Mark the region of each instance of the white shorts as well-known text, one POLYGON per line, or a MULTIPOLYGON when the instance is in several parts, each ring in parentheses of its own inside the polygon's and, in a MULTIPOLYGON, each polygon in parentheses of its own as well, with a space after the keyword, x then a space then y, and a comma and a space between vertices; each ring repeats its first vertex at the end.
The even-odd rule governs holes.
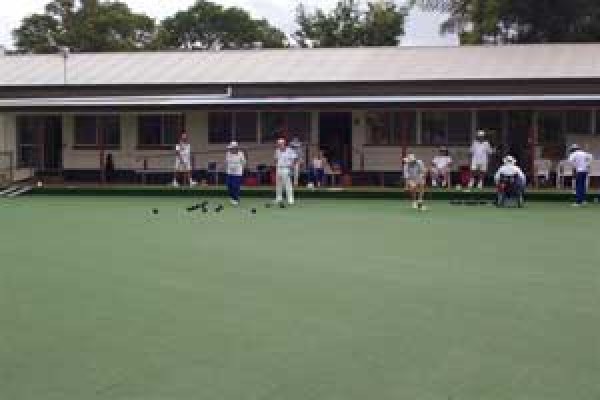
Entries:
POLYGON ((187 172, 191 171, 191 161, 189 160, 182 160, 178 158, 177 157, 175 164, 175 170, 179 172, 187 172))
POLYGON ((488 165, 487 161, 473 161, 471 165, 471 171, 482 172, 487 172, 488 166, 488 165))
POLYGON ((408 178, 406 181, 407 187, 409 188, 413 188, 419 186, 424 186, 425 182, 425 179, 421 177, 417 178, 408 178))

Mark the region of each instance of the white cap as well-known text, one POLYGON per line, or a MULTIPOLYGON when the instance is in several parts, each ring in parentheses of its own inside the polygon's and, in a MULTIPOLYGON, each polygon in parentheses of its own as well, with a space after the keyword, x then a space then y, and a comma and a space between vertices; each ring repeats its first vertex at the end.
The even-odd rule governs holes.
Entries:
POLYGON ((481 130, 480 129, 477 133, 477 137, 485 137, 485 131, 481 130))
POLYGON ((236 141, 232 141, 227 147, 227 149, 231 149, 238 148, 239 146, 238 142, 236 141))
POLYGON ((415 155, 411 153, 412 154, 408 154, 406 158, 403 160, 408 163, 416 161, 416 159, 415 155))
POLYGON ((276 143, 279 144, 285 144, 286 142, 287 141, 283 138, 279 138, 276 143))
POLYGON ((505 164, 509 164, 512 165, 516 164, 516 160, 513 156, 509 155, 507 155, 503 160, 505 164))

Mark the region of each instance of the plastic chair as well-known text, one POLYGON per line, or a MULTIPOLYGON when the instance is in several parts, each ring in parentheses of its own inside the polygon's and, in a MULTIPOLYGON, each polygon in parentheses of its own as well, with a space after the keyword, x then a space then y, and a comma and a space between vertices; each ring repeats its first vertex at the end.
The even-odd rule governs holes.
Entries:
POLYGON ((558 163, 557 167, 556 180, 556 189, 564 189, 564 178, 571 178, 573 190, 575 186, 574 171, 574 167, 572 163, 567 160, 563 160, 558 163))
POLYGON ((541 177, 545 183, 550 181, 552 161, 548 159, 538 159, 534 161, 535 178, 535 182, 536 186, 539 186, 539 181, 541 177))

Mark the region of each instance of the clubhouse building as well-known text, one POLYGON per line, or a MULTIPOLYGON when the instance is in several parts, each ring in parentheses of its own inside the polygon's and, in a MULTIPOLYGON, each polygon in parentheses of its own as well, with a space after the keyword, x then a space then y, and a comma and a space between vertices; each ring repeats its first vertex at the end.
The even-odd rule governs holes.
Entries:
POLYGON ((358 184, 372 184, 379 173, 395 173, 401 170, 402 157, 410 151, 428 162, 441 146, 448 146, 457 166, 468 165, 468 149, 476 130, 484 129, 498 151, 496 163, 503 154, 513 154, 531 176, 542 160, 554 168, 565 156, 567 145, 575 141, 600 157, 600 44, 551 44, 543 45, 305 49, 217 51, 194 51, 28 55, 0 54, 0 174, 5 171, 4 179, 25 179, 37 174, 67 181, 104 181, 107 159, 112 159, 118 181, 133 182, 140 178, 152 180, 152 172, 165 173, 173 167, 173 147, 181 131, 188 132, 194 153, 194 169, 198 174, 222 170, 225 144, 237 139, 248 154, 250 172, 273 165, 273 143, 279 136, 298 137, 306 146, 307 157, 322 148, 329 159, 358 184))

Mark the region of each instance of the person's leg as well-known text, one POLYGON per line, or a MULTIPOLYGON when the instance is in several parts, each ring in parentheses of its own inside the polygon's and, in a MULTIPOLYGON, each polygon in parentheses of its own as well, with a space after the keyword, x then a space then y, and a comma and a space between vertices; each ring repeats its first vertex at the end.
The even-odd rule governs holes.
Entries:
POLYGON ((233 176, 228 174, 226 177, 226 183, 228 194, 231 200, 235 200, 235 196, 233 186, 233 176))
POLYGON ((477 174, 478 174, 478 168, 476 163, 474 161, 471 166, 471 174, 468 186, 469 189, 472 189, 474 187, 477 174))
POLYGON ((241 191, 243 179, 243 176, 235 176, 235 199, 238 203, 240 201, 241 195, 241 191))
POLYGON ((430 172, 431 178, 431 186, 433 187, 437 187, 438 185, 438 181, 440 176, 440 172, 437 168, 433 167, 430 172))
POLYGON ((585 202, 586 192, 586 185, 587 173, 583 172, 577 172, 576 175, 576 204, 581 205, 585 202))
POLYGON ((320 187, 324 185, 325 174, 325 170, 321 168, 319 169, 317 169, 317 185, 320 187))
POLYGON ((280 169, 279 168, 276 172, 276 199, 275 201, 279 203, 283 201, 283 175, 288 173, 280 169))
POLYGON ((294 187, 292 179, 292 175, 291 177, 290 174, 287 174, 284 181, 286 193, 287 202, 291 205, 294 204, 294 187))

